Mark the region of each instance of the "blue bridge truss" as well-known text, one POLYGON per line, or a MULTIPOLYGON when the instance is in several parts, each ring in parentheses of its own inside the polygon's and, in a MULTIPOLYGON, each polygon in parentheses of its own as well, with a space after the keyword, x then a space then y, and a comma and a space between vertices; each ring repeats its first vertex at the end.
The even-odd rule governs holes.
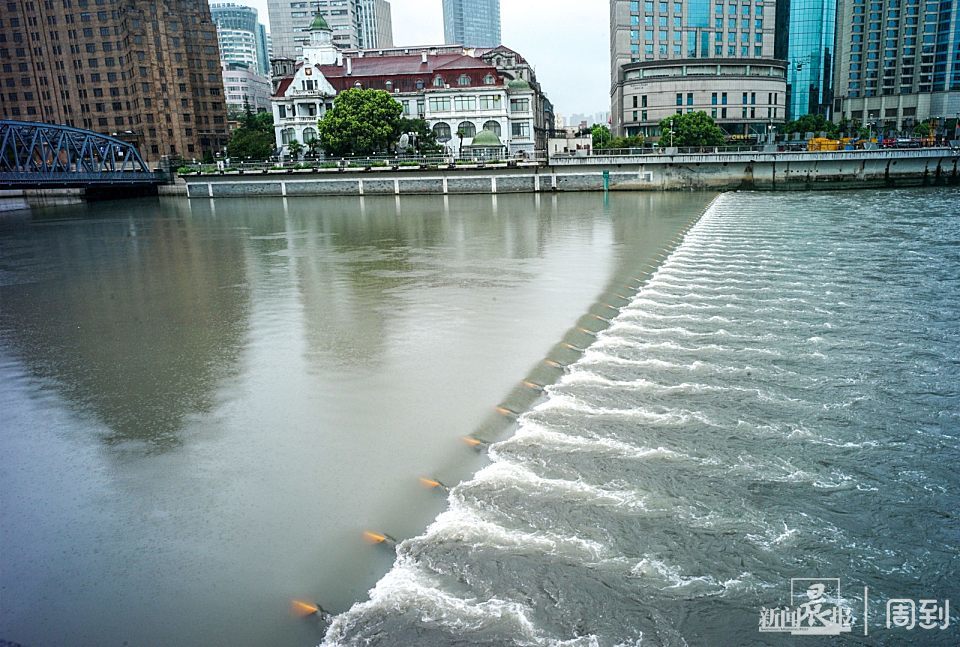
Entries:
POLYGON ((41 123, 0 120, 0 189, 87 188, 117 186, 139 187, 162 184, 166 178, 164 173, 151 172, 133 144, 94 132, 66 126, 41 123))

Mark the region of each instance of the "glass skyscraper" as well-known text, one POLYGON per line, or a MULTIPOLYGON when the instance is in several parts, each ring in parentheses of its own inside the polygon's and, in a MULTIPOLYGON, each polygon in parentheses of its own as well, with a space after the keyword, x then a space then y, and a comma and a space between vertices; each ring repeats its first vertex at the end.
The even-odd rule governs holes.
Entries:
POLYGON ((443 0, 444 36, 446 44, 459 44, 470 47, 495 47, 501 44, 501 29, 500 0, 443 0))
POLYGON ((788 119, 794 119, 809 114, 819 114, 829 117, 832 99, 832 87, 837 0, 790 0, 789 8, 787 47, 788 75, 788 119))

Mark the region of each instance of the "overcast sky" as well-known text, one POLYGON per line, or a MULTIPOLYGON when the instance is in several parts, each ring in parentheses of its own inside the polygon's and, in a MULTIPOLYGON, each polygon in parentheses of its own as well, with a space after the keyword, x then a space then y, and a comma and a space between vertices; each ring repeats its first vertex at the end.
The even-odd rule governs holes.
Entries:
MULTIPOLYGON (((604 0, 501 0, 503 44, 521 53, 535 68, 538 79, 559 113, 568 117, 573 113, 588 114, 609 111, 609 3, 604 0)), ((395 45, 439 44, 443 42, 442 0, 391 0, 395 45)), ((238 3, 259 9, 261 22, 268 25, 267 0, 232 0, 238 3)))

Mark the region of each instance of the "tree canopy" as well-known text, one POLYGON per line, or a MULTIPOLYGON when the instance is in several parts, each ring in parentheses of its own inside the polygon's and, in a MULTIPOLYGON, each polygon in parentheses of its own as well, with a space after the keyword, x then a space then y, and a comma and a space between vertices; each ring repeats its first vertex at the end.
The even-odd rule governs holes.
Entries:
POLYGON ((402 106, 385 91, 379 90, 353 88, 340 93, 336 98, 332 109, 325 114, 318 124, 320 143, 326 153, 333 156, 356 155, 369 155, 375 153, 388 151, 399 134, 402 106))
POLYGON ((817 133, 824 132, 830 137, 836 137, 840 131, 840 127, 819 114, 807 114, 789 122, 784 125, 784 132, 789 133, 817 133))
POLYGON ((599 124, 594 124, 591 128, 592 142, 593 148, 595 149, 607 148, 612 138, 611 130, 607 126, 599 124))
POLYGON ((266 113, 253 114, 248 108, 241 121, 241 126, 234 130, 227 145, 227 154, 231 157, 242 159, 248 158, 258 160, 268 159, 275 151, 275 139, 272 114, 266 113))
POLYGON ((716 125, 712 118, 706 112, 698 111, 682 114, 672 115, 660 121, 661 137, 660 141, 661 145, 672 142, 672 146, 718 146, 724 144, 726 139, 724 131, 716 125))

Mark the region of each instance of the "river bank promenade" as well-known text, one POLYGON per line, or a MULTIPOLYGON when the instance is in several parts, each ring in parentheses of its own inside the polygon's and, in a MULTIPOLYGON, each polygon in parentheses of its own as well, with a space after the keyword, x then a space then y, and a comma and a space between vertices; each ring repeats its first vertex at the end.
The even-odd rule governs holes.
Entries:
POLYGON ((266 196, 281 197, 332 195, 479 194, 599 191, 728 190, 811 190, 892 186, 915 186, 960 183, 958 172, 959 149, 943 147, 905 150, 868 150, 825 152, 779 152, 677 153, 553 158, 548 163, 391 165, 356 165, 327 168, 251 168, 206 172, 181 172, 190 198, 220 198, 266 196))

